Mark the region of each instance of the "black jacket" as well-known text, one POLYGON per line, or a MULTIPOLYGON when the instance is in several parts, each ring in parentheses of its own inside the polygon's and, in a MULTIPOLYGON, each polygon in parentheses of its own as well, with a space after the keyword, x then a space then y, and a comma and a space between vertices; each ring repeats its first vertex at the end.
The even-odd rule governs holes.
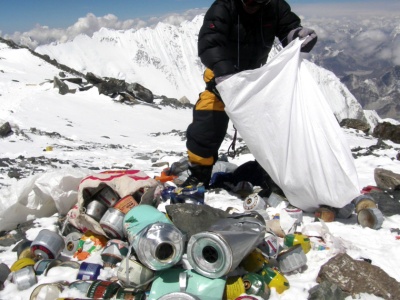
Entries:
POLYGON ((241 0, 218 0, 214 2, 205 15, 203 24, 200 30, 198 40, 198 54, 202 62, 205 66, 213 71, 216 77, 234 73, 239 71, 257 68, 264 64, 273 45, 275 37, 278 37, 284 46, 287 44, 286 37, 289 32, 293 29, 301 26, 299 17, 291 11, 289 4, 283 0, 272 0, 255 14, 247 14, 244 10, 241 0))

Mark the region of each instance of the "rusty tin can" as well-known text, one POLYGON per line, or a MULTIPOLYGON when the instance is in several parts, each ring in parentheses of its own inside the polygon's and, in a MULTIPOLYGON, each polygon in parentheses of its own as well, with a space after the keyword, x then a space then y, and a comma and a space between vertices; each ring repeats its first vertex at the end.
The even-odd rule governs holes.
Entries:
POLYGON ((86 296, 93 299, 110 299, 116 294, 118 290, 121 286, 116 282, 109 281, 95 280, 90 286, 87 292, 86 296))
POLYGON ((129 195, 125 197, 124 197, 117 202, 116 203, 114 206, 114 208, 120 211, 124 214, 128 213, 132 208, 138 205, 138 203, 134 198, 133 196, 129 195))
POLYGON ((325 222, 333 222, 335 219, 335 213, 333 210, 326 207, 321 207, 317 209, 314 214, 316 220, 320 219, 324 221, 325 222))
POLYGON ((58 257, 61 253, 65 246, 64 238, 56 232, 51 231, 47 229, 42 229, 39 233, 37 237, 32 241, 31 246, 31 251, 33 256, 37 259, 54 259, 58 257))
POLYGON ((113 239, 108 241, 106 245, 101 254, 101 257, 104 263, 105 268, 106 267, 113 267, 118 263, 122 261, 124 257, 126 257, 128 253, 129 247, 128 243, 115 239, 113 239))

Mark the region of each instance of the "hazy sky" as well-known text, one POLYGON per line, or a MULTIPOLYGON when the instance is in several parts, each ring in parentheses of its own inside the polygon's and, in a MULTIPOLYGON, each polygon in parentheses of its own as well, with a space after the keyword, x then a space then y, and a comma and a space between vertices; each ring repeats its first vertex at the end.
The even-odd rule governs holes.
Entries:
MULTIPOLYGON (((144 1, 134 0, 115 0, 111 1, 101 0, 70 0, 66 1, 52 0, 42 0, 38 1, 26 0, 3 0, 1 4, 0 17, 0 31, 3 35, 8 34, 10 35, 17 31, 22 32, 26 32, 37 26, 46 26, 52 28, 66 28, 74 24, 80 18, 84 18, 89 13, 98 17, 102 17, 111 14, 117 17, 120 22, 135 19, 140 19, 145 21, 153 17, 160 18, 170 14, 181 14, 190 9, 204 9, 210 6, 213 0, 148 0, 144 1)), ((400 0, 380 0, 376 1, 344 0, 287 0, 294 8, 303 5, 308 5, 310 9, 318 3, 328 3, 332 4, 335 11, 346 11, 342 4, 354 3, 360 8, 364 10, 369 8, 372 3, 378 4, 379 9, 386 6, 390 11, 389 4, 395 4, 400 0)), ((318 13, 326 13, 328 10, 322 9, 318 13)))

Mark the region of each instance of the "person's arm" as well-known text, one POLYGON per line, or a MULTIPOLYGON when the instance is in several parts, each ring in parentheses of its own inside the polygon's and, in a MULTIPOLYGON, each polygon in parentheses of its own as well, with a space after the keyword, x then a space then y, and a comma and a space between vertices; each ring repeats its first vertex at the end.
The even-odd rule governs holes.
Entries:
POLYGON ((206 14, 204 18, 204 22, 200 30, 198 40, 198 54, 202 62, 205 66, 213 71, 216 77, 234 73, 236 72, 234 65, 228 55, 230 52, 228 49, 228 37, 233 25, 233 21, 226 2, 222 1, 215 1, 206 14))

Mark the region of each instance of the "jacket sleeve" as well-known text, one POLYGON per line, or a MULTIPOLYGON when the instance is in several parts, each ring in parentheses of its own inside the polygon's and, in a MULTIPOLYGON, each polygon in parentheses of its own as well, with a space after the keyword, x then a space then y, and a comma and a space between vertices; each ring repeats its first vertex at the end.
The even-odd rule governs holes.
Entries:
POLYGON ((233 21, 226 2, 222 1, 215 1, 205 15, 203 24, 200 30, 198 40, 198 54, 202 62, 205 66, 213 71, 216 77, 229 74, 235 73, 235 68, 233 63, 229 58, 228 42, 228 38, 233 26, 233 21))
POLYGON ((296 28, 301 27, 301 20, 296 14, 292 12, 290 7, 288 3, 286 1, 282 0, 278 0, 277 6, 278 24, 278 29, 277 36, 281 42, 284 47, 288 44, 287 37, 288 33, 292 30, 296 28))

